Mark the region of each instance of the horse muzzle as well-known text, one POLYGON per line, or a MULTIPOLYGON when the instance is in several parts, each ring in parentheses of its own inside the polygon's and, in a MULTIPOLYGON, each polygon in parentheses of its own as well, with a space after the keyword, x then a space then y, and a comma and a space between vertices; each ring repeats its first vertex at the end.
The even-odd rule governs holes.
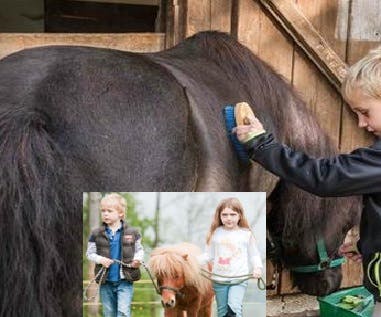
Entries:
POLYGON ((173 298, 171 298, 164 300, 162 298, 161 302, 163 307, 166 308, 174 308, 176 305, 176 300, 174 296, 173 298))
POLYGON ((294 286, 297 286, 302 292, 310 295, 319 296, 324 296, 333 292, 339 289, 342 277, 341 268, 331 268, 324 271, 319 272, 315 273, 300 273, 292 272, 294 286))
POLYGON ((168 286, 161 286, 159 288, 162 299, 161 301, 164 308, 174 308, 176 305, 176 298, 177 296, 183 299, 184 295, 180 290, 180 289, 168 286))

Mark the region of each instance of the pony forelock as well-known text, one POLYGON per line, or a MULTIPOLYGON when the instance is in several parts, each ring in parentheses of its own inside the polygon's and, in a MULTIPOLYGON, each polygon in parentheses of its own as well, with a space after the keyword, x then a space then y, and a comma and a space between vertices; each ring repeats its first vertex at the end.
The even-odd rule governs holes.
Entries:
POLYGON ((196 245, 186 243, 182 243, 174 246, 159 247, 153 250, 148 264, 151 271, 156 277, 161 277, 174 278, 175 276, 180 274, 184 276, 185 280, 185 285, 190 286, 194 286, 202 295, 207 293, 207 292, 210 287, 210 281, 200 275, 200 268, 196 256, 202 253, 196 245))

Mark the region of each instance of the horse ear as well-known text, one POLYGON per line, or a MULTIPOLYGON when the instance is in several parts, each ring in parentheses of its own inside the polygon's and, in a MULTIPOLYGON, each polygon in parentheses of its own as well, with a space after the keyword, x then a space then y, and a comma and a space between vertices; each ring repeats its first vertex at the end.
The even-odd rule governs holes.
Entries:
POLYGON ((183 260, 186 260, 188 259, 188 254, 185 254, 181 256, 185 259, 183 260))

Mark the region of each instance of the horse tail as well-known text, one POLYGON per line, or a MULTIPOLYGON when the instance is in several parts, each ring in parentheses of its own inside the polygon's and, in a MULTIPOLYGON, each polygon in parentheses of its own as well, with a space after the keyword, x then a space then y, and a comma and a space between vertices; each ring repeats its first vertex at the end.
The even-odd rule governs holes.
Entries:
POLYGON ((58 185, 62 180, 63 156, 58 146, 49 133, 50 120, 47 115, 40 111, 27 109, 23 106, 0 108, 0 231, 2 236, 0 241, 0 283, 2 291, 0 298, 0 316, 60 316, 64 314, 62 310, 62 288, 66 284, 58 279, 66 278, 69 273, 65 264, 65 250, 68 243, 64 240, 62 227, 70 223, 70 216, 64 208, 64 192, 57 189, 63 187, 58 185))

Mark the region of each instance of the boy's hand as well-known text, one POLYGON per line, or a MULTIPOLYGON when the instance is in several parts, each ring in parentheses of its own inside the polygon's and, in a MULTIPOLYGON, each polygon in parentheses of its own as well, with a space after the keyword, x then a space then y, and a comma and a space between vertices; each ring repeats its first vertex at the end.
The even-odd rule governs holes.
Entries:
POLYGON ((266 132, 263 127, 262 123, 255 116, 253 117, 248 118, 250 123, 249 125, 240 125, 234 128, 233 128, 232 132, 237 134, 237 136, 238 140, 242 143, 246 143, 247 142, 256 136, 266 132))
POLYGON ((103 256, 100 260, 100 265, 101 263, 104 267, 108 268, 111 264, 113 264, 114 261, 111 259, 104 257, 103 256))
POLYGON ((135 268, 139 268, 141 264, 140 261, 136 260, 133 260, 131 264, 132 267, 135 268))
POLYGON ((347 258, 351 260, 356 262, 360 262, 362 261, 362 257, 357 248, 355 243, 353 242, 346 242, 348 243, 343 243, 339 248, 339 255, 345 256, 347 258))
POLYGON ((254 268, 253 275, 254 278, 257 279, 261 277, 262 275, 262 269, 258 268, 254 268))

